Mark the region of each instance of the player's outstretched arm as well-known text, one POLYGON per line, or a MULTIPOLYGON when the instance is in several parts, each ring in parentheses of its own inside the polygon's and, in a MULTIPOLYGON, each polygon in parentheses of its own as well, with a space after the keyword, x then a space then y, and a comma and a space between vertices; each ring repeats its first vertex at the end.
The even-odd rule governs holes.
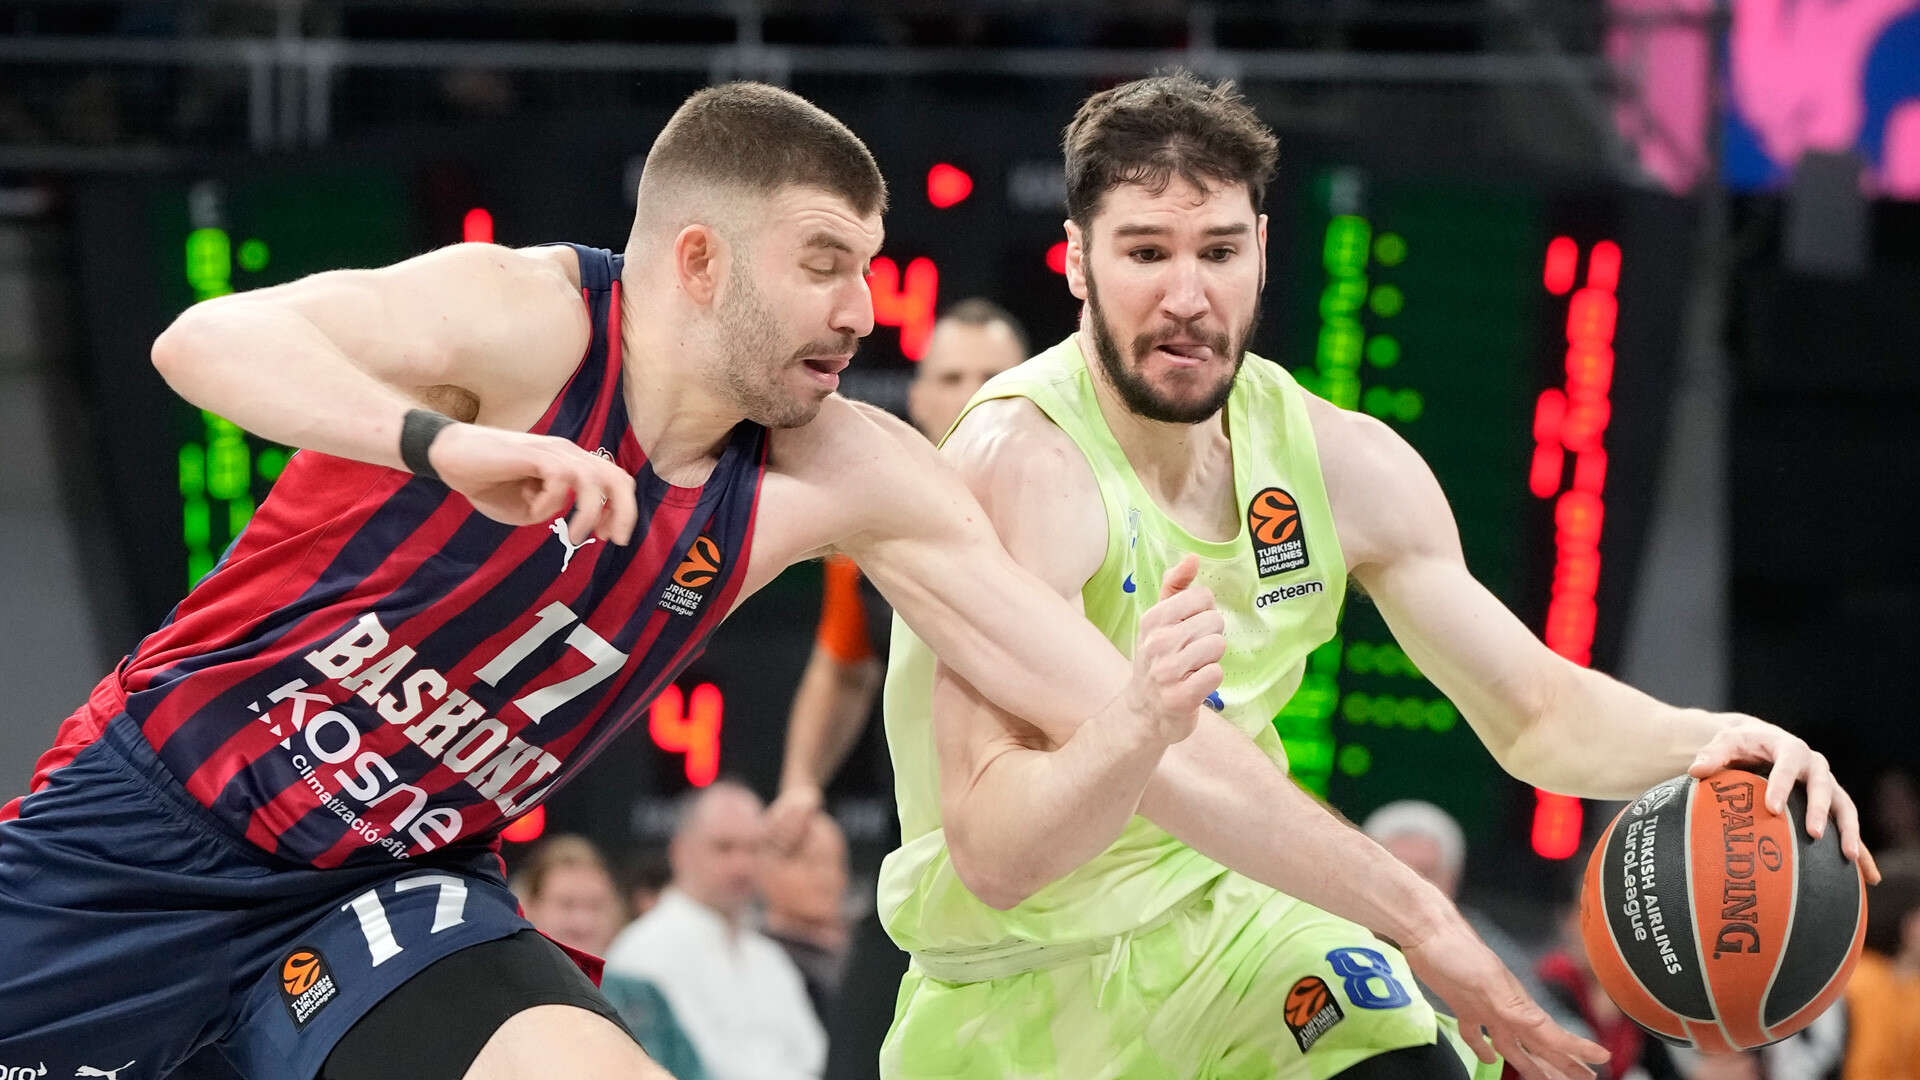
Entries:
POLYGON ((591 533, 625 543, 636 515, 630 476, 562 439, 526 434, 582 356, 591 333, 584 304, 564 265, 565 249, 518 251, 490 245, 464 243, 380 269, 329 271, 283 285, 210 300, 188 309, 155 341, 151 357, 157 369, 180 396, 270 440, 356 460, 401 469, 400 435, 407 412, 425 407, 486 425, 454 424, 433 440, 429 459, 447 485, 468 496, 484 514, 519 525, 550 519, 579 497, 573 527, 576 541, 591 533))
POLYGON ((1702 777, 1737 760, 1773 761, 1766 801, 1778 813, 1795 782, 1807 785, 1809 834, 1821 836, 1831 810, 1848 857, 1861 857, 1870 882, 1879 876, 1859 839, 1857 810, 1820 755, 1792 733, 1750 716, 1670 706, 1597 671, 1573 663, 1549 649, 1471 575, 1466 567, 1451 511, 1429 467, 1405 441, 1375 419, 1323 406, 1313 416, 1322 445, 1338 445, 1338 455, 1325 455, 1336 516, 1355 580, 1365 589, 1416 666, 1457 705, 1501 766, 1518 778, 1550 790, 1593 798, 1628 799, 1660 781, 1689 770, 1702 777))

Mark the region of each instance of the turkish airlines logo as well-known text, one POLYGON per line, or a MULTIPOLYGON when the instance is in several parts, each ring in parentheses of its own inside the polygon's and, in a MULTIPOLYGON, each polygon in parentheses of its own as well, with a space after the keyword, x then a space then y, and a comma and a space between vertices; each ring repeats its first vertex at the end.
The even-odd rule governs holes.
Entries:
POLYGON ((327 962, 317 949, 303 946, 293 950, 284 958, 279 972, 283 1004, 296 1028, 303 1028, 327 1005, 337 997, 338 989, 327 962))
POLYGON ((723 559, 723 553, 718 543, 708 536, 702 535, 693 542, 683 560, 674 571, 670 581, 660 597, 659 606, 671 613, 688 616, 694 615, 705 600, 705 590, 718 577, 723 559))
POLYGON ((1333 1026, 1343 1019, 1343 1013, 1324 980, 1316 976, 1306 976, 1295 983, 1289 991, 1282 1016, 1304 1054, 1333 1026))
POLYGON ((709 537, 703 535, 694 542, 685 558, 673 575, 673 580, 681 586, 692 589, 702 588, 713 580, 719 571, 720 552, 718 544, 709 537))
POLYGON ((1301 569, 1309 565, 1303 525, 1297 503, 1290 493, 1279 487, 1268 487, 1257 493, 1250 501, 1248 509, 1248 524, 1259 576, 1265 577, 1301 569))

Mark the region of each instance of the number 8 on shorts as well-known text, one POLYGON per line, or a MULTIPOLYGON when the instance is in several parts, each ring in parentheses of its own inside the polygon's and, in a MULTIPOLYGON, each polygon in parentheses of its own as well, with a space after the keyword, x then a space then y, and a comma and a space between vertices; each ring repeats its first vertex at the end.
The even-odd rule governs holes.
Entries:
POLYGON ((1398 1008, 1411 1003, 1411 995, 1396 977, 1390 964, 1382 954, 1372 949, 1357 947, 1344 947, 1327 952, 1326 959, 1336 974, 1344 981, 1343 989, 1350 1002, 1357 1008, 1376 1010, 1398 1008))

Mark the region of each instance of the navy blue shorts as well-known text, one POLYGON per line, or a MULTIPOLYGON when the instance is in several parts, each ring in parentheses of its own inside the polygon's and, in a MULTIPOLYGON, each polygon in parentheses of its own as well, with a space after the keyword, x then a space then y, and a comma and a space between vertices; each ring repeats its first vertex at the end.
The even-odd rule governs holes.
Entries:
POLYGON ((228 833, 164 769, 128 717, 124 716, 24 801, 18 819, 0 823, 0 1077, 159 1079, 197 1050, 211 1043, 243 1077, 310 1079, 354 1021, 423 968, 459 950, 527 929, 492 850, 468 845, 381 865, 319 870, 286 862, 228 833))

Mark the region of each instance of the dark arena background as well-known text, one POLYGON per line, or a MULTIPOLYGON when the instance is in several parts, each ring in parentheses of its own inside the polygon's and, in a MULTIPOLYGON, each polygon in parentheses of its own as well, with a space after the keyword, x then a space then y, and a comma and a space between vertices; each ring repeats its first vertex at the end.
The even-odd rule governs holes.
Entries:
MULTIPOLYGON (((290 454, 174 397, 147 361, 152 340, 190 304, 335 268, 378 266, 457 241, 625 243, 644 152, 673 108, 699 86, 744 77, 786 85, 841 118, 870 145, 893 191, 871 285, 876 320, 842 391, 898 411, 935 319, 960 298, 990 297, 1023 321, 1036 352, 1070 333, 1079 310, 1064 282, 1062 128, 1089 92, 1162 69, 1234 78, 1281 141, 1280 171, 1267 196, 1269 275, 1255 348, 1333 403, 1381 418, 1426 456, 1451 500, 1472 571, 1555 650, 1678 704, 1745 711, 1782 724, 1828 755, 1880 851, 1919 860, 1920 550, 1909 509, 1920 482, 1920 3, 1687 0, 1340 0, 1328 3, 763 0, 174 0, 162 3, 21 0, 0 6, 0 679, 0 800, 20 794, 58 722, 220 556, 270 489, 290 454)), ((1467 841, 1462 894, 1535 954, 1561 946, 1578 867, 1614 807, 1536 791, 1502 773, 1453 706, 1414 668, 1363 595, 1350 594, 1341 634, 1312 655, 1301 691, 1275 718, 1297 780, 1357 823, 1391 800, 1426 799, 1458 820, 1467 841)), ((818 563, 793 567, 728 620, 702 658, 583 774, 507 834, 511 868, 544 836, 582 834, 620 871, 666 846, 674 797, 726 775, 775 796, 788 712, 821 609, 818 563)), ((829 1076, 868 1077, 904 962, 872 920, 873 873, 898 838, 883 734, 874 723, 827 794, 852 850, 853 968, 829 1030, 829 1076)))

